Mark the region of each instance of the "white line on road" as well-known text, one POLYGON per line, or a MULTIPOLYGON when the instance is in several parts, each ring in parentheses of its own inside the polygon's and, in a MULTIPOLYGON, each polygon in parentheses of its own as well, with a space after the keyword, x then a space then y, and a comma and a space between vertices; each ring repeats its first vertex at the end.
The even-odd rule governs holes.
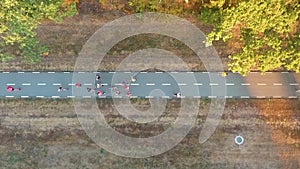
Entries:
POLYGON ((210 72, 203 72, 201 73, 207 74, 210 72))
POLYGON ((52 96, 52 98, 60 98, 60 96, 52 96))
POLYGON ((150 86, 154 86, 156 84, 152 83, 148 83, 145 85, 150 86))
POLYGON ((236 84, 232 83, 227 83, 224 85, 228 86, 232 86, 236 84))
POLYGON ((297 98, 297 96, 288 96, 288 98, 297 98))
POLYGON ((81 72, 77 72, 81 74, 87 73, 85 72, 79 71, 81 72))
POLYGON ((178 86, 183 86, 188 84, 182 83, 178 83, 178 86))
POLYGON ((201 83, 194 83, 194 85, 199 86, 204 85, 201 83))
POLYGON ((7 83, 7 85, 11 85, 12 86, 16 84, 12 83, 7 83))
POLYGON ((89 86, 94 85, 90 83, 86 83, 82 85, 89 86))
POLYGON ((22 83, 23 86, 30 86, 32 84, 30 83, 22 83))
POLYGON ((169 96, 162 96, 162 98, 170 99, 169 98, 171 97, 169 96))
POLYGON ((295 86, 300 84, 297 83, 290 83, 290 85, 294 85, 295 86))
POLYGON ((138 96, 130 96, 130 98, 138 98, 138 96))
POLYGON ((39 74, 41 72, 31 72, 34 74, 39 74))
POLYGON ((217 96, 208 96, 208 98, 217 98, 217 96))
POLYGON ((4 96, 7 98, 14 98, 14 96, 4 96))
POLYGON ((106 83, 101 83, 101 85, 105 86, 109 85, 106 83))
POLYGON ((139 72, 144 74, 149 72, 141 72, 139 72))
POLYGON ((115 83, 115 86, 122 86, 124 84, 120 83, 115 83))
POLYGON ((70 86, 74 86, 76 84, 72 83, 67 84, 70 86))
POLYGON ((168 86, 172 84, 169 83, 162 83, 163 86, 168 86))
POLYGON ((44 96, 36 96, 36 98, 44 98, 44 96))
POLYGON ((201 98, 201 96, 193 96, 193 98, 201 98))
POLYGON ((21 74, 25 72, 17 72, 21 74))
POLYGON ((210 83, 209 85, 213 86, 220 85, 218 83, 210 83))
POLYGON ((67 96, 67 98, 75 98, 75 96, 67 96))
POLYGON ((250 96, 240 96, 240 98, 250 98, 250 96))
POLYGON ((195 72, 187 72, 185 73, 193 74, 195 72))
POLYGON ((158 74, 160 73, 164 73, 162 72, 154 72, 158 74))
POLYGON ((256 98, 261 99, 262 98, 266 98, 266 96, 256 96, 256 98))
POLYGON ((129 85, 133 86, 137 86, 141 84, 137 83, 132 83, 129 85))
POLYGON ((154 98, 154 96, 145 96, 145 98, 154 98))
POLYGON ((251 84, 249 83, 243 83, 240 85, 244 85, 249 86, 251 84))
POLYGON ((132 72, 126 71, 128 72, 123 72, 126 74, 130 74, 132 72))
POLYGON ((274 86, 281 86, 283 84, 281 83, 273 83, 274 86))
POLYGON ((47 72, 50 74, 54 74, 56 72, 47 72))
POLYGON ((282 98, 282 96, 272 96, 272 98, 282 98))
POLYGON ((112 74, 117 73, 115 72, 108 72, 112 74))
POLYGON ((5 74, 11 73, 9 72, 1 72, 5 74))
POLYGON ((175 74, 179 72, 169 72, 175 74))
POLYGON ((21 98, 29 98, 29 96, 21 96, 21 98))
POLYGON ((57 86, 58 85, 62 85, 59 83, 54 83, 52 84, 57 86))
POLYGON ((257 83, 258 86, 265 86, 267 84, 265 83, 257 83))
POLYGON ((83 98, 91 98, 91 96, 83 96, 83 98))
POLYGON ((225 98, 233 98, 233 96, 225 96, 225 98))
POLYGON ((69 74, 71 72, 64 72, 65 74, 69 74))

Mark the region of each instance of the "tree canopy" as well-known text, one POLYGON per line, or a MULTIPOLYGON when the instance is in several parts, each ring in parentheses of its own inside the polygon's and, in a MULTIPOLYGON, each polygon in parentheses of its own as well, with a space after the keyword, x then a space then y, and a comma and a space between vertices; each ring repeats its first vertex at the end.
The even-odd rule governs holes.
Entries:
POLYGON ((40 55, 48 50, 46 47, 41 45, 36 38, 35 30, 40 22, 46 19, 56 21, 60 21, 63 17, 68 16, 74 15, 76 13, 75 4, 71 4, 65 5, 63 0, 1 0, 0 7, 0 60, 5 61, 13 57, 17 54, 7 50, 10 46, 15 46, 21 51, 21 55, 26 63, 34 63, 40 60, 40 55))

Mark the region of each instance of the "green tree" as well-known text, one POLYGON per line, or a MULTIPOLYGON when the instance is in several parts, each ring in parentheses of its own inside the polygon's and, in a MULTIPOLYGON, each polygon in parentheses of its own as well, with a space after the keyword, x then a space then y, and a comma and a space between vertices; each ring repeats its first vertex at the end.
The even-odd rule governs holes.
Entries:
POLYGON ((257 70, 263 72, 274 70, 280 68, 284 68, 288 70, 299 72, 300 70, 300 55, 299 32, 295 32, 295 25, 299 24, 298 20, 300 12, 300 6, 296 0, 287 1, 285 0, 250 0, 241 2, 237 5, 224 9, 220 8, 220 23, 216 25, 214 30, 209 34, 207 44, 211 45, 213 41, 220 40, 227 42, 232 38, 236 38, 243 44, 241 50, 230 56, 231 61, 228 66, 231 71, 245 75, 252 70, 257 70), (239 31, 235 31, 237 27, 239 31))
POLYGON ((9 46, 13 46, 18 48, 21 52, 22 57, 26 63, 35 63, 39 61, 41 54, 47 51, 46 47, 41 45, 36 38, 35 30, 40 23, 44 20, 47 19, 55 21, 60 21, 63 17, 70 16, 74 15, 76 12, 75 3, 71 4, 67 6, 63 6, 63 0, 1 0, 0 7, 0 57, 1 61, 5 61, 17 55, 10 50, 8 50, 9 46))

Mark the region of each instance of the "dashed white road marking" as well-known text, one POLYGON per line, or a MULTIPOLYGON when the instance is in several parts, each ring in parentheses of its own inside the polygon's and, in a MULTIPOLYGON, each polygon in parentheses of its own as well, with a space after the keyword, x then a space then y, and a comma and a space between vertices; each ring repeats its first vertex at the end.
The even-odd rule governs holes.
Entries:
POLYGON ((224 85, 228 86, 232 86, 236 84, 232 83, 227 83, 224 85))
POLYGON ((67 84, 70 86, 74 86, 76 84, 72 83, 67 84))
POLYGON ((14 98, 14 96, 4 96, 7 98, 14 98))
POLYGON ((60 96, 52 96, 52 98, 60 98, 60 96))
POLYGON ((300 85, 298 83, 290 83, 291 87, 292 86, 300 85))
POLYGON ((83 96, 83 98, 91 98, 91 96, 83 96))
POLYGON ((29 98, 29 96, 21 96, 21 98, 29 98))
POLYGON ((162 98, 170 99, 169 98, 171 97, 169 96, 162 96, 162 98))
POLYGON ((288 96, 288 98, 297 98, 297 96, 288 96))
POLYGON ((64 72, 65 74, 69 74, 71 72, 64 72))
POLYGON ((154 86, 156 84, 152 83, 148 83, 145 85, 150 86, 154 86))
POLYGON ((265 86, 267 84, 265 83, 257 83, 258 86, 265 86))
POLYGON ((44 96, 36 96, 36 98, 44 98, 44 96))
POLYGON ((46 85, 46 83, 37 83, 37 85, 42 86, 46 85))
POLYGON ((79 71, 81 72, 77 72, 81 74, 87 73, 85 72, 79 71))
POLYGON ((113 74, 117 72, 107 72, 113 74))
POLYGON ((56 72, 47 72, 50 74, 54 74, 56 72))
POLYGON ((243 83, 240 85, 248 86, 251 84, 249 83, 243 83))
POLYGON ((122 86, 124 84, 120 83, 115 83, 115 86, 122 86))
POLYGON ((178 86, 184 86, 188 84, 182 83, 178 83, 178 86))
POLYGON ((109 85, 106 83, 101 83, 101 85, 105 86, 109 85))
POLYGON ((154 72, 158 74, 164 73, 162 72, 154 72))
POLYGON ((256 98, 261 99, 262 98, 266 98, 266 96, 256 96, 256 98))
POLYGON ((15 86, 14 85, 16 84, 14 83, 7 83, 7 85, 15 86))
POLYGON ((154 98, 154 96, 145 96, 145 98, 154 98))
POLYGON ((67 96, 67 98, 75 98, 75 96, 67 96))
POLYGON ((58 86, 59 85, 60 86, 62 84, 58 83, 53 83, 53 85, 58 86))
POLYGON ((281 83, 273 83, 274 86, 281 86, 283 84, 281 83))
POLYGON ((225 96, 225 98, 233 98, 233 96, 225 96))
POLYGON ((185 73, 191 74, 195 73, 193 72, 187 72, 185 73))
POLYGON ((193 96, 193 98, 201 98, 201 96, 193 96))
POLYGON ((207 74, 210 72, 203 72, 201 73, 207 74))
POLYGON ((122 98, 122 96, 112 96, 112 98, 122 98))
POLYGON ((208 96, 208 98, 217 98, 217 96, 208 96))
POLYGON ((89 86, 94 85, 90 83, 86 83, 82 85, 89 86))
POLYGON ((25 72, 19 72, 17 73, 23 74, 25 72))
POLYGON ((179 72, 171 72, 169 73, 177 74, 179 72))
POLYGON ((250 98, 250 96, 240 96, 240 98, 250 98))
POLYGON ((272 98, 282 98, 282 96, 272 96, 272 98))
POLYGON ((39 74, 41 72, 31 72, 34 74, 39 74))
POLYGON ((163 86, 168 86, 172 84, 169 83, 162 83, 163 86))
POLYGON ((255 74, 259 73, 257 72, 251 72, 249 73, 255 74))
POLYGON ((194 85, 199 86, 204 85, 201 83, 194 83, 194 85))
POLYGON ((210 86, 214 86, 219 85, 218 83, 209 83, 210 86))
POLYGON ((141 72, 139 72, 144 74, 149 72, 141 72))
POLYGON ((30 86, 32 84, 30 83, 22 83, 23 86, 30 86))
POLYGON ((5 74, 11 73, 9 72, 1 72, 5 74))
POLYGON ((131 72, 127 71, 123 73, 127 74, 131 74, 131 72))
POLYGON ((130 98, 138 98, 138 96, 130 96, 130 98))
POLYGON ((133 86, 137 86, 141 84, 137 83, 132 83, 129 85, 133 86))

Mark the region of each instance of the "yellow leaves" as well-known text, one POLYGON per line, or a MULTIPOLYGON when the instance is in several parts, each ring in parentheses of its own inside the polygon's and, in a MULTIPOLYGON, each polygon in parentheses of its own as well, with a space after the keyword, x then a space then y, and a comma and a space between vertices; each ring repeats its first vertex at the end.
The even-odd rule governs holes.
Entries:
POLYGON ((79 0, 64 0, 63 4, 62 5, 63 7, 71 5, 73 3, 79 3, 79 0))

